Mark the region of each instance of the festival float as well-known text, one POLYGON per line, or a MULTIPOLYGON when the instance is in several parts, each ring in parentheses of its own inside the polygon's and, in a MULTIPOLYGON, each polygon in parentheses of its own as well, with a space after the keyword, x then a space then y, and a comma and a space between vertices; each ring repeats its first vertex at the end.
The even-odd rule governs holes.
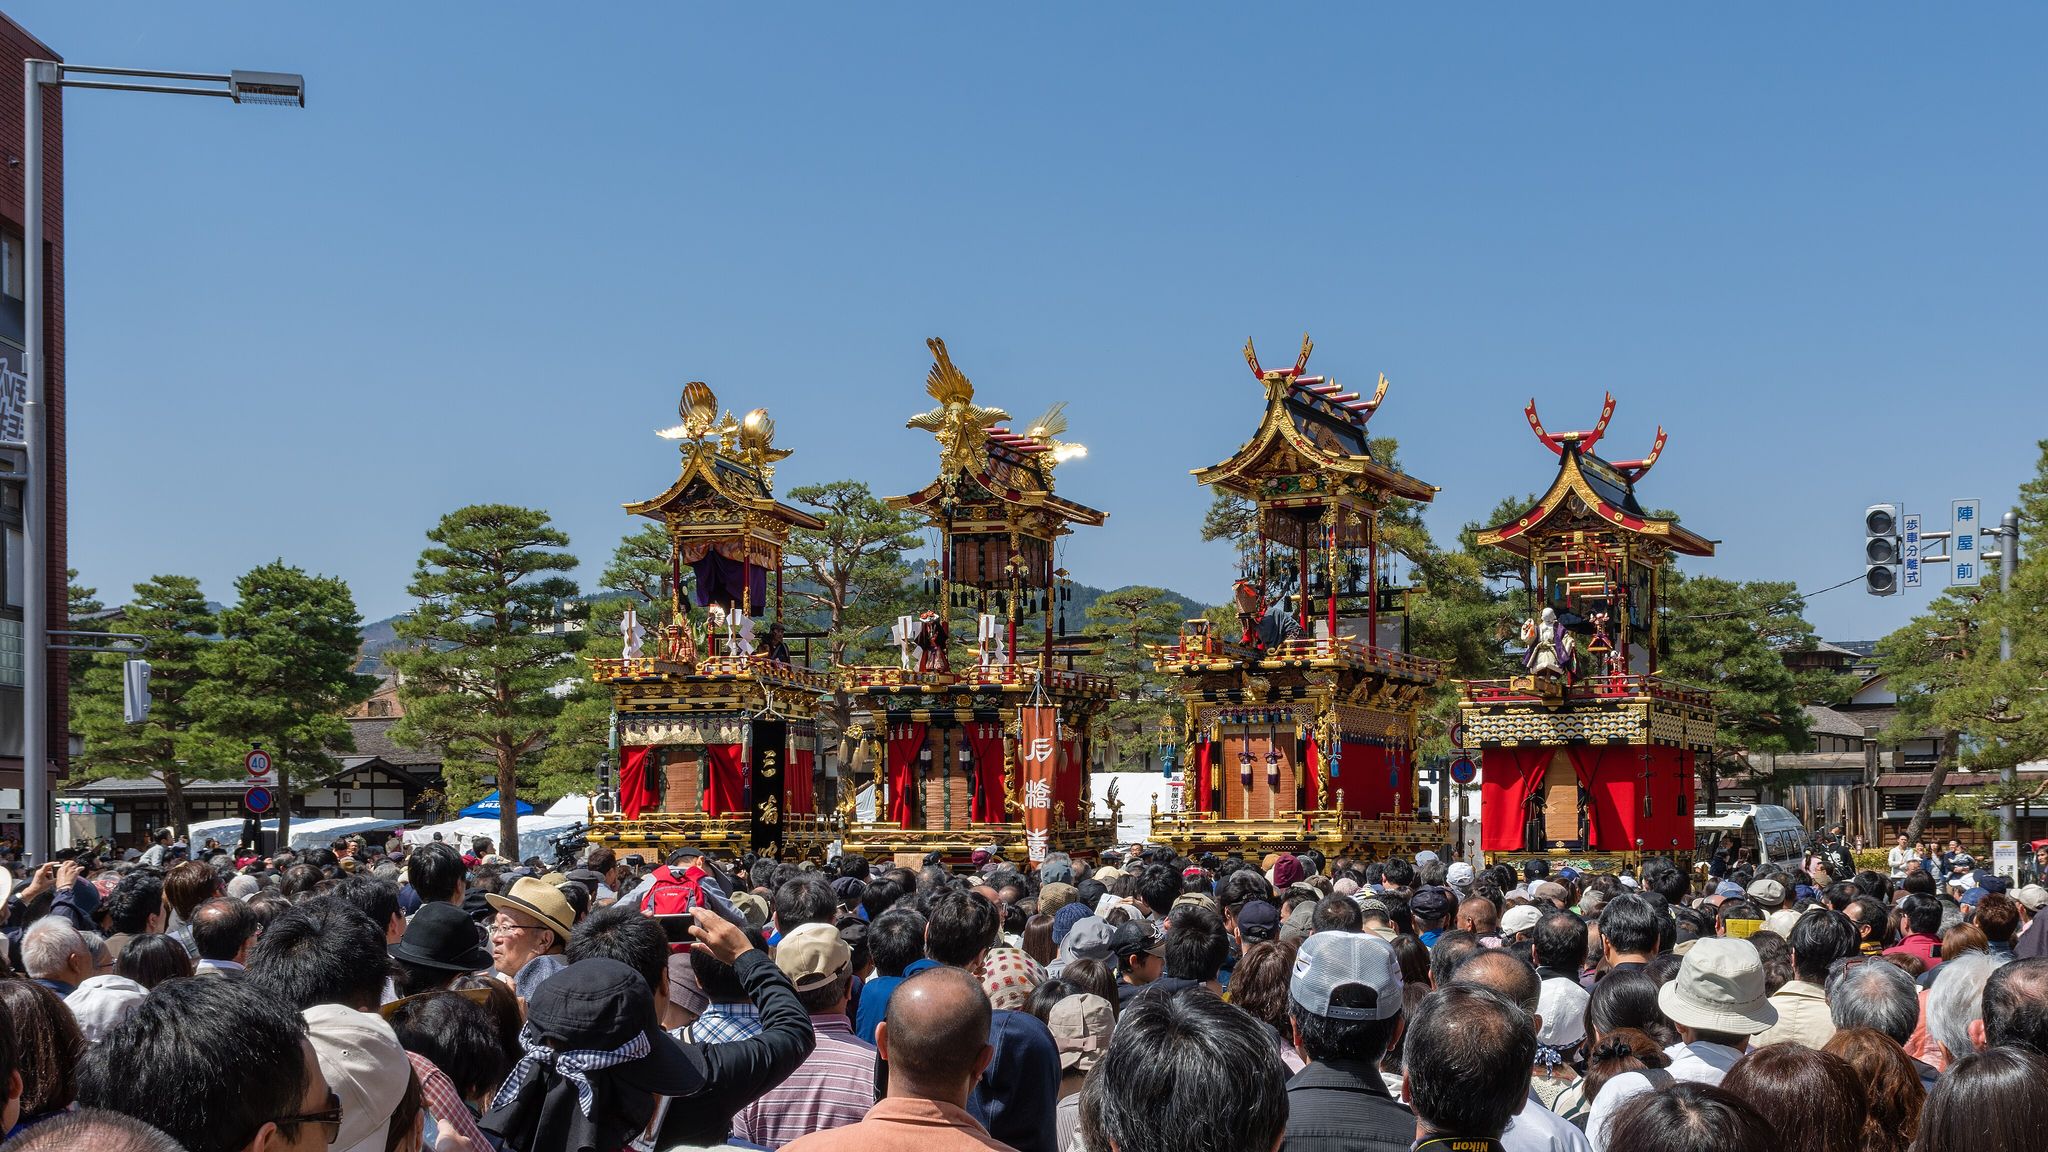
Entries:
POLYGON ((824 528, 823 521, 774 498, 774 466, 791 454, 773 445, 774 423, 761 407, 737 421, 702 381, 684 387, 678 425, 656 434, 679 443, 682 471, 665 492, 624 509, 662 523, 670 545, 666 604, 651 628, 630 610, 623 619, 621 656, 591 661, 593 679, 610 690, 618 771, 615 790, 602 781, 588 836, 621 852, 642 852, 652 859, 685 845, 716 853, 759 852, 792 858, 823 857, 835 831, 830 816, 817 811, 815 777, 820 764, 817 713, 832 684, 829 674, 792 661, 783 633, 783 555, 791 531, 824 528))
POLYGON ((1448 835, 1415 774, 1418 717, 1441 673, 1438 663, 1406 652, 1406 595, 1382 577, 1381 514, 1395 500, 1430 502, 1438 489, 1373 458, 1367 426, 1388 392, 1383 374, 1369 399, 1306 370, 1313 345, 1306 336, 1292 366, 1266 369, 1249 341, 1244 356, 1264 392, 1265 414, 1256 432, 1229 460, 1194 472, 1198 481, 1243 500, 1251 516, 1235 598, 1235 630, 1201 619, 1187 620, 1174 644, 1153 647, 1156 667, 1177 676, 1184 717, 1180 795, 1173 812, 1153 814, 1153 838, 1182 853, 1319 850, 1328 855, 1372 857, 1442 848, 1448 835))
POLYGON ((936 538, 936 559, 927 561, 919 591, 923 607, 898 619, 891 634, 900 658, 894 665, 842 667, 840 684, 855 698, 857 757, 875 776, 874 818, 860 820, 850 788, 841 802, 845 849, 876 857, 937 853, 949 862, 963 862, 978 848, 1021 862, 1037 862, 1053 850, 1088 856, 1115 843, 1115 818, 1092 818, 1087 786, 1094 725, 1113 695, 1109 678, 1073 669, 1074 645, 1063 643, 1071 580, 1060 562, 1061 543, 1075 525, 1100 526, 1107 515, 1054 494, 1055 469, 1083 449, 1057 439, 1067 428, 1059 405, 1021 431, 1010 429, 1006 411, 976 404, 974 385, 952 362, 943 341, 932 339, 927 391, 937 406, 907 421, 907 427, 932 433, 940 445, 940 470, 931 484, 885 503, 921 518, 936 538))
POLYGON ((1601 870, 1633 865, 1645 856, 1689 856, 1693 853, 1696 758, 1710 751, 1716 724, 1711 694, 1657 674, 1659 574, 1675 556, 1713 556, 1715 543, 1640 506, 1635 487, 1654 465, 1667 441, 1660 426, 1650 452, 1641 459, 1611 462, 1595 454, 1616 406, 1609 394, 1591 431, 1546 432, 1532 399, 1524 413, 1538 440, 1558 458, 1558 471, 1547 492, 1521 516, 1477 534, 1477 544, 1501 548, 1524 560, 1530 599, 1521 631, 1524 673, 1505 679, 1461 683, 1462 744, 1481 751, 1481 846, 1491 860, 1539 856, 1601 870))

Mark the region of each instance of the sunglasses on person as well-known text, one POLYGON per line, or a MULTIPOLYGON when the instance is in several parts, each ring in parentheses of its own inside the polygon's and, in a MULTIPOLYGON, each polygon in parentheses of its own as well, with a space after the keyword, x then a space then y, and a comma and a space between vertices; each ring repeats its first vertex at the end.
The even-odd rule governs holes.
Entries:
POLYGON ((280 1127, 293 1126, 306 1123, 320 1124, 325 1130, 325 1144, 332 1145, 338 1139, 343 1122, 344 1113, 340 1099, 334 1091, 327 1092, 327 1108, 318 1112, 304 1113, 277 1118, 273 1122, 280 1127))

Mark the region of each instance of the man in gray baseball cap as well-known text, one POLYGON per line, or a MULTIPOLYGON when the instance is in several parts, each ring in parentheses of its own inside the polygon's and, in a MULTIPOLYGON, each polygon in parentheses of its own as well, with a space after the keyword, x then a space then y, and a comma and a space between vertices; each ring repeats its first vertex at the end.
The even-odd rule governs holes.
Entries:
POLYGON ((1415 1139, 1415 1121, 1409 1109, 1391 1097, 1379 1072, 1379 1061, 1402 1030, 1403 989, 1398 961, 1391 947, 1377 936, 1349 931, 1313 934, 1301 944, 1292 973, 1289 1008, 1293 1043, 1310 1064, 1288 1082, 1288 1122, 1282 1152, 1405 1152, 1415 1139))

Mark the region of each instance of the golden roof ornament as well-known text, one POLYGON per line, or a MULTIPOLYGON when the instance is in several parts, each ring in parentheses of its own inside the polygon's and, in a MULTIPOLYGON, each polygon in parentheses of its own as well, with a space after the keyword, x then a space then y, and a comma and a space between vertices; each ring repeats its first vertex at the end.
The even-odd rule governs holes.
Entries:
POLYGON ((764 484, 771 483, 775 464, 791 455, 791 451, 773 448, 775 425, 766 408, 756 408, 748 413, 738 430, 739 454, 741 459, 755 470, 764 484))
POLYGON ((1080 443, 1062 441, 1056 438, 1067 430, 1068 423, 1064 415, 1065 401, 1060 401, 1052 405, 1045 414, 1028 426, 1023 433, 1025 437, 1047 448, 1044 467, 1048 470, 1068 460, 1085 457, 1088 449, 1080 443))
POLYGON ((714 424, 717 410, 716 396, 703 381, 691 381, 684 385, 678 411, 682 423, 670 428, 658 430, 656 434, 664 439, 699 441, 710 432, 714 424))
POLYGON ((938 407, 910 418, 905 426, 931 431, 940 443, 942 473, 949 479, 963 472, 972 474, 981 470, 988 429, 1010 418, 1005 410, 973 404, 974 389, 970 380, 953 365, 942 339, 932 338, 926 341, 936 360, 927 377, 927 392, 937 402, 938 407))

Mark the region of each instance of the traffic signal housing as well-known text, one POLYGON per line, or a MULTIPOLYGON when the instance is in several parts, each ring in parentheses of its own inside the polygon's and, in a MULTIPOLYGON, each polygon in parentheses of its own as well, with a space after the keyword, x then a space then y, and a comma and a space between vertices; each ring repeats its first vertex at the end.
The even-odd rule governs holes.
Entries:
POLYGON ((1899 589, 1902 542, 1899 535, 1898 508, 1892 504, 1876 504, 1867 508, 1864 521, 1865 533, 1866 591, 1873 595, 1886 596, 1895 594, 1899 589))

